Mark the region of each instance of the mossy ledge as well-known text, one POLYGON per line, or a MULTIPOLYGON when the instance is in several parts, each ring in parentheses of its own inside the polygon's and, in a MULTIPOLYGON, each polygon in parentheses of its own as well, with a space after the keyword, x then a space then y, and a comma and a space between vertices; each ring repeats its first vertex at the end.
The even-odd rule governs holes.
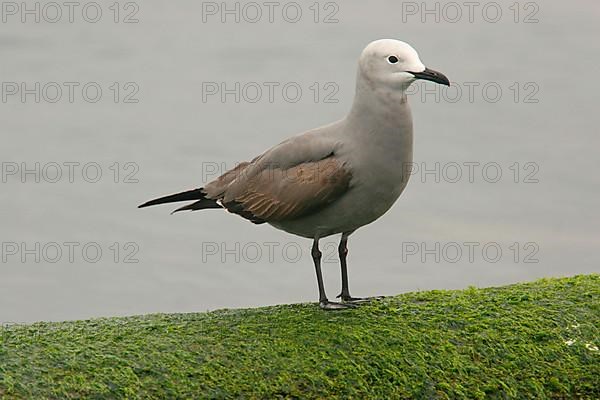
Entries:
POLYGON ((323 312, 314 304, 298 304, 239 310, 223 310, 206 313, 149 315, 136 317, 95 319, 83 321, 7 326, 0 331, 0 398, 12 399, 206 398, 217 399, 240 398, 450 399, 463 398, 573 398, 600 399, 600 274, 537 281, 494 288, 409 293, 374 301, 357 309, 332 312, 323 312))

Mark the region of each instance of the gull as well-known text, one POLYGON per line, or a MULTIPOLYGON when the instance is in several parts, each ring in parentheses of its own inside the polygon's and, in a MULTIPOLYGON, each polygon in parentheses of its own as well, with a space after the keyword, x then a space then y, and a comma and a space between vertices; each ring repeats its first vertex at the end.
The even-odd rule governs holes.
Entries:
POLYGON ((369 43, 359 57, 354 101, 347 116, 339 121, 296 135, 269 149, 249 162, 243 162, 202 187, 148 201, 138 208, 160 204, 185 201, 195 201, 174 211, 221 208, 238 215, 256 224, 267 223, 280 230, 313 240, 311 253, 317 277, 320 307, 325 310, 347 309, 369 299, 350 296, 346 261, 348 237, 359 228, 376 220, 389 210, 406 187, 410 173, 405 167, 412 163, 413 145, 413 124, 406 91, 415 80, 422 79, 449 86, 449 79, 441 73, 425 67, 415 50, 407 43, 391 39, 382 39, 369 43), (342 287, 338 302, 328 301, 322 278, 319 239, 336 234, 342 234, 338 249, 340 259, 342 287))

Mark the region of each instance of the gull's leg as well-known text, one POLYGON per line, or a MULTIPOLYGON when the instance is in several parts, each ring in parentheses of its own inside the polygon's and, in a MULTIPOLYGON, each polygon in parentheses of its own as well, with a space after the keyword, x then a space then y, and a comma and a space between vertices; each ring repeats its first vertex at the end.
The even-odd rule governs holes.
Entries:
POLYGON ((319 291, 319 304, 320 308, 327 310, 331 310, 346 309, 355 306, 351 304, 346 304, 331 302, 328 300, 325 292, 321 269, 321 258, 322 254, 318 247, 318 238, 315 238, 313 244, 311 253, 315 266, 319 291))
POLYGON ((372 299, 377 299, 382 297, 369 297, 365 298, 357 297, 353 297, 350 295, 349 288, 347 268, 347 262, 346 260, 348 252, 347 245, 348 237, 352 232, 343 233, 339 244, 338 251, 341 267, 342 291, 337 297, 342 299, 342 301, 347 302, 354 302, 359 303, 368 301, 372 299))

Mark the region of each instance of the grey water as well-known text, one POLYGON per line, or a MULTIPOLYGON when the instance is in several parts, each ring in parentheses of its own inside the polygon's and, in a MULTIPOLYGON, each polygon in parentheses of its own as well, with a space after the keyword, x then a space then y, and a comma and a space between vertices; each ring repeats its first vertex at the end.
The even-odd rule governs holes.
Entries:
MULTIPOLYGON (((419 82, 410 93, 415 129, 413 176, 401 198, 384 217, 352 235, 349 244, 350 289, 353 295, 395 294, 410 291, 500 285, 539 278, 598 272, 600 268, 600 156, 600 95, 600 3, 590 0, 576 3, 543 1, 480 3, 471 11, 461 3, 453 9, 441 3, 401 2, 355 2, 277 3, 272 12, 260 2, 255 10, 229 1, 223 11, 220 2, 99 2, 101 16, 83 2, 69 14, 40 6, 36 23, 35 2, 25 3, 32 11, 3 7, 0 28, 0 139, 1 180, 0 185, 0 319, 1 323, 60 320, 165 312, 188 312, 317 300, 317 290, 308 241, 216 210, 170 215, 171 206, 140 210, 135 206, 153 197, 193 188, 294 134, 342 118, 352 103, 357 56, 366 44, 378 38, 396 38, 414 45, 426 65, 445 73, 454 84, 449 90, 419 82)), ((327 293, 333 299, 340 287, 334 236, 322 241, 327 293)))

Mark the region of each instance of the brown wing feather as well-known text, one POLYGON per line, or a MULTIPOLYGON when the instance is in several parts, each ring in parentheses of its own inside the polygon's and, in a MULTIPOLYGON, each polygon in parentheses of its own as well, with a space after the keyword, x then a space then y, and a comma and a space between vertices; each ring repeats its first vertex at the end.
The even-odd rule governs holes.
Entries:
POLYGON ((308 214, 317 209, 327 205, 334 201, 349 188, 351 175, 347 168, 338 160, 331 156, 322 160, 303 163, 286 169, 274 167, 264 169, 255 173, 251 177, 244 174, 245 165, 237 168, 223 175, 223 180, 211 188, 210 198, 221 200, 221 204, 230 211, 238 214, 256 223, 294 219, 308 214), (235 177, 231 178, 235 170, 235 177))

